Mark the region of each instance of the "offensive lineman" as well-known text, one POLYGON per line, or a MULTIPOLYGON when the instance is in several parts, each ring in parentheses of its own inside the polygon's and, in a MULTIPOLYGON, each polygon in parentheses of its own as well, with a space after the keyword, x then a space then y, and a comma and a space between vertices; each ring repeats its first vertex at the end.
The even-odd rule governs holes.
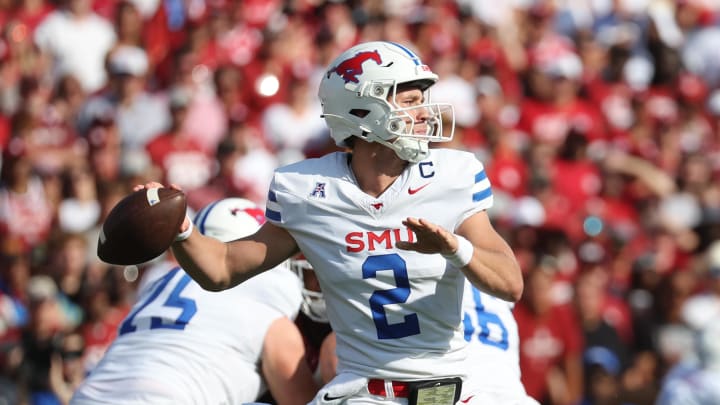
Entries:
POLYGON ((471 374, 477 391, 478 403, 486 404, 521 405, 538 405, 536 400, 527 395, 521 381, 521 375, 519 363, 519 341, 517 324, 512 313, 513 303, 498 298, 482 292, 467 281, 463 300, 465 340, 469 342, 467 362, 473 370, 471 374))
MULTIPOLYGON (((237 405, 255 400, 268 386, 279 404, 306 404, 318 389, 305 362, 302 337, 292 321, 300 307, 301 299, 299 280, 287 267, 279 266, 232 289, 216 293, 205 291, 178 266, 139 291, 138 300, 119 328, 118 335, 98 365, 76 391, 70 403, 74 405, 105 404, 218 404, 237 405)), ((238 198, 229 198, 210 204, 198 213, 195 220, 197 228, 205 235, 223 241, 233 240, 256 231, 263 219, 261 210, 252 202, 238 198)))

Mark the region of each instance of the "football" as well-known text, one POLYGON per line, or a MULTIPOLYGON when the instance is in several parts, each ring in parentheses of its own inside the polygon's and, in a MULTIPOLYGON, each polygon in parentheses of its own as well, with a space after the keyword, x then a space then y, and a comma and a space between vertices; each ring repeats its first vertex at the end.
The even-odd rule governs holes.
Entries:
POLYGON ((186 196, 182 191, 170 188, 147 188, 132 193, 121 200, 109 213, 103 224, 99 237, 97 247, 97 254, 100 259, 108 263, 118 265, 133 265, 146 262, 158 256, 168 249, 174 240, 186 215, 187 203, 186 196))

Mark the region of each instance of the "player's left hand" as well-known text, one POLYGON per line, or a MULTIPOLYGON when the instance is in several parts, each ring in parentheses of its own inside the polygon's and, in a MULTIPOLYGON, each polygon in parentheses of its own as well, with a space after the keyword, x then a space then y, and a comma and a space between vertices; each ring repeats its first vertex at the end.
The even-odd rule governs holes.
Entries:
POLYGON ((396 247, 403 250, 410 250, 428 254, 440 253, 441 254, 453 254, 458 248, 458 243, 456 237, 452 233, 437 225, 424 219, 414 218, 409 217, 401 223, 414 232, 417 239, 413 242, 400 241, 396 243, 396 247))

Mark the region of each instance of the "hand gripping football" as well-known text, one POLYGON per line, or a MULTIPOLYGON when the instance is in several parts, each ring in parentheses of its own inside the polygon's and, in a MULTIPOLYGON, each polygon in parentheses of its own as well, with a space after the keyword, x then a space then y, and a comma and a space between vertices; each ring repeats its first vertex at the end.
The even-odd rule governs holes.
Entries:
POLYGON ((170 188, 147 188, 132 193, 121 200, 110 212, 104 222, 99 237, 97 249, 97 256, 105 262, 117 265, 130 265, 139 264, 150 260, 158 256, 168 249, 173 242, 185 217, 187 206, 186 196, 182 191, 170 188))

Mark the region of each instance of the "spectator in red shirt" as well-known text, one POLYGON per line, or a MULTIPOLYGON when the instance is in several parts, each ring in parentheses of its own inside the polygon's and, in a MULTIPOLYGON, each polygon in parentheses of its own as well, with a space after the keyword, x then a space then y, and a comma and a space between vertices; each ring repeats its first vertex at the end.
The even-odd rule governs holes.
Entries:
POLYGON ((526 277, 524 296, 514 309, 514 315, 517 321, 520 341, 520 364, 522 375, 522 381, 528 394, 544 404, 561 405, 576 404, 581 399, 583 378, 582 358, 583 338, 574 313, 569 305, 556 305, 553 300, 552 291, 553 281, 556 269, 548 260, 541 260, 526 277))
POLYGON ((2 173, 2 185, 0 185, 0 241, 5 249, 10 249, 9 244, 13 245, 16 252, 28 252, 38 245, 45 242, 50 232, 55 214, 51 202, 48 197, 42 179, 35 173, 31 162, 25 151, 24 143, 19 138, 14 138, 3 156, 2 173))
POLYGON ((87 311, 86 318, 79 329, 86 344, 85 365, 86 372, 92 370, 104 354, 107 348, 117 336, 118 327, 129 310, 129 308, 119 295, 119 290, 123 288, 118 281, 114 279, 119 272, 115 269, 109 269, 98 283, 88 282, 83 291, 83 306, 87 311))
POLYGON ((156 137, 147 144, 146 149, 153 163, 161 169, 168 184, 175 184, 187 190, 191 190, 206 184, 212 175, 212 162, 201 146, 194 141, 189 134, 182 129, 187 116, 187 107, 191 100, 191 95, 186 89, 179 87, 172 90, 170 94, 170 104, 171 126, 169 131, 156 137))
POLYGON ((28 33, 32 34, 35 29, 50 13, 54 11, 55 7, 54 3, 41 0, 22 0, 15 11, 13 16, 19 23, 24 25, 28 33))
POLYGON ((567 134, 575 127, 586 136, 589 142, 604 141, 607 136, 604 120, 601 111, 587 100, 580 96, 581 78, 583 67, 580 58, 572 51, 555 51, 539 49, 529 73, 531 91, 532 95, 521 102, 521 115, 518 124, 518 129, 526 133, 534 141, 558 146, 563 143, 567 134))
POLYGON ((559 194, 567 197, 570 201, 570 206, 574 209, 583 209, 588 199, 598 195, 601 189, 601 178, 598 166, 588 157, 588 140, 582 132, 572 129, 567 135, 562 148, 553 165, 553 182, 555 191, 559 194))

